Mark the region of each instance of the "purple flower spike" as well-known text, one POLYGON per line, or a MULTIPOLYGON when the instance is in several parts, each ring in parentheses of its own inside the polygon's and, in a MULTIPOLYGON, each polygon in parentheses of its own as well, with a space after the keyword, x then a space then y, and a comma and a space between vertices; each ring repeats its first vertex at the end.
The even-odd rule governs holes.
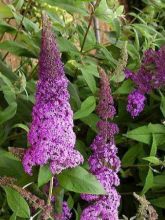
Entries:
POLYGON ((81 220, 118 220, 118 210, 115 208, 118 207, 120 204, 120 197, 116 191, 115 188, 111 188, 111 189, 108 194, 108 196, 104 196, 99 200, 95 203, 89 206, 83 211, 81 216, 81 220))
POLYGON ((26 152, 23 158, 23 165, 25 170, 28 174, 32 174, 32 167, 38 165, 50 164, 50 169, 53 174, 59 174, 62 170, 74 167, 78 165, 83 162, 83 158, 79 152, 74 149, 76 136, 73 130, 73 113, 70 106, 69 101, 70 96, 67 89, 68 85, 68 81, 65 75, 64 70, 63 63, 61 62, 59 50, 58 50, 54 36, 51 30, 51 25, 46 16, 43 19, 42 41, 39 62, 39 80, 37 85, 36 100, 35 104, 33 108, 32 117, 32 122, 28 136, 28 140, 31 146, 26 152))
POLYGON ((140 92, 137 90, 135 90, 129 94, 128 99, 127 110, 131 115, 133 118, 137 116, 143 111, 145 104, 145 99, 146 99, 144 95, 140 92))
POLYGON ((114 137, 119 131, 118 126, 114 123, 108 121, 108 118, 113 118, 115 114, 116 110, 115 111, 113 99, 111 95, 111 91, 108 78, 105 72, 102 69, 100 72, 101 81, 100 94, 100 98, 99 103, 97 107, 97 112, 101 119, 100 120, 97 125, 99 131, 92 143, 91 146, 93 153, 89 158, 88 162, 90 171, 103 186, 107 194, 105 195, 100 195, 82 194, 81 197, 82 199, 93 204, 84 209, 81 216, 81 220, 118 220, 118 209, 120 202, 120 198, 114 186, 118 186, 120 182, 117 173, 120 168, 120 160, 117 156, 117 149, 115 143, 114 137))
POLYGON ((116 111, 114 105, 113 99, 111 95, 111 90, 109 84, 109 80, 105 72, 101 69, 99 73, 100 73, 100 87, 99 98, 99 102, 96 110, 100 118, 104 119, 109 118, 113 118, 116 113, 116 111))
POLYGON ((145 94, 149 94, 152 90, 162 88, 165 84, 165 64, 164 60, 165 56, 165 46, 164 46, 160 48, 160 49, 156 51, 152 49, 149 49, 145 51, 143 57, 141 65, 139 69, 136 73, 132 73, 130 70, 126 69, 125 72, 126 78, 130 78, 135 84, 137 88, 138 89, 129 94, 128 99, 127 111, 131 113, 131 115, 133 118, 139 115, 139 114, 144 108, 145 94))

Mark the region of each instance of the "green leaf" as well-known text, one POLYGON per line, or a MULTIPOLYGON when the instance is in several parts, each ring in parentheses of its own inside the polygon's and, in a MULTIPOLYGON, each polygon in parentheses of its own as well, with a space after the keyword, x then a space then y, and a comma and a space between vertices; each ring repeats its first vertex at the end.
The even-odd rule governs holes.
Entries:
POLYGON ((12 83, 9 79, 9 78, 4 75, 1 73, 0 74, 0 79, 4 82, 2 83, 1 81, 1 89, 3 92, 4 96, 6 100, 9 105, 17 100, 16 99, 15 89, 12 83))
POLYGON ((85 80, 93 94, 97 93, 96 92, 96 88, 97 90, 96 86, 96 82, 92 72, 96 70, 92 68, 91 69, 91 65, 85 65, 85 66, 80 68, 83 76, 85 80))
POLYGON ((133 164, 135 162, 137 155, 138 157, 139 150, 139 146, 137 145, 130 147, 124 155, 122 159, 122 165, 124 165, 124 166, 133 164))
POLYGON ((139 38, 138 33, 134 27, 133 29, 135 36, 135 45, 138 52, 140 48, 139 38))
POLYGON ((80 216, 77 211, 77 210, 73 208, 74 212, 76 216, 76 220, 80 220, 80 216))
POLYGON ((68 198, 67 202, 69 209, 72 209, 74 205, 74 200, 72 196, 70 195, 72 194, 69 194, 69 198, 68 198))
POLYGON ((165 117, 165 97, 160 91, 161 96, 161 100, 160 109, 164 117, 165 117))
POLYGON ((57 38, 57 43, 61 52, 70 52, 74 53, 72 52, 78 53, 79 53, 79 52, 75 45, 73 44, 72 43, 72 42, 64 38, 60 37, 61 38, 57 38))
POLYGON ((133 44, 128 43, 127 47, 128 49, 128 53, 133 60, 138 59, 139 59, 139 53, 133 44))
POLYGON ((150 156, 155 156, 157 152, 157 144, 156 139, 154 134, 151 136, 153 136, 153 140, 150 153, 150 156))
POLYGON ((2 125, 0 125, 0 145, 2 145, 5 141, 7 138, 9 131, 7 127, 8 126, 2 125))
POLYGON ((71 13, 79 13, 85 16, 87 16, 86 8, 85 8, 83 3, 80 1, 64 0, 59 0, 53 1, 55 0, 42 0, 43 3, 48 3, 48 4, 56 6, 65 10, 71 13))
POLYGON ((14 94, 15 89, 14 91, 14 87, 12 83, 7 76, 6 76, 1 73, 0 72, 0 77, 3 81, 10 89, 11 90, 13 91, 14 94))
POLYGON ((8 33, 12 33, 10 34, 16 33, 16 29, 12 26, 5 23, 0 23, 0 33, 3 34, 6 32, 8 33))
POLYGON ((81 101, 78 93, 78 89, 77 89, 76 85, 70 82, 69 83, 68 88, 70 96, 70 102, 72 106, 72 109, 74 105, 77 110, 78 107, 79 109, 81 105, 81 101))
POLYGON ((15 213, 13 213, 12 216, 11 215, 9 220, 16 220, 16 216, 17 217, 15 213))
MULTIPOLYGON (((38 24, 33 22, 29 19, 25 17, 24 16, 23 23, 23 24, 26 30, 33 33, 33 32, 36 33, 40 31, 39 26, 38 24)), ((22 17, 21 15, 20 21, 21 23, 22 17)))
POLYGON ((15 91, 13 91, 11 86, 3 85, 2 84, 1 88, 3 92, 5 100, 6 100, 9 105, 14 102, 16 101, 16 96, 15 91))
POLYGON ((99 120, 99 118, 96 114, 92 113, 88 116, 83 118, 81 118, 81 121, 88 125, 91 129, 97 133, 97 126, 96 128, 97 123, 99 120))
POLYGON ((94 96, 89 96, 81 105, 80 111, 79 109, 74 115, 74 119, 78 119, 86 117, 95 110, 96 105, 96 101, 94 96))
POLYGON ((120 36, 121 30, 120 20, 118 18, 114 18, 113 22, 112 23, 114 29, 116 33, 116 40, 117 42, 120 36))
POLYGON ((0 112, 0 124, 2 124, 12 118, 13 118, 16 113, 17 109, 17 103, 15 102, 11 103, 5 110, 1 111, 0 112))
POLYGON ((154 176, 154 182, 153 187, 165 187, 165 175, 156 175, 158 176, 154 176))
POLYGON ((157 207, 161 208, 165 208, 165 196, 161 196, 163 197, 158 197, 160 198, 150 200, 151 204, 155 205, 157 207))
POLYGON ((11 176, 16 178, 20 178, 24 173, 24 172, 21 162, 16 159, 12 154, 6 151, 2 150, 0 150, 0 176, 11 176))
POLYGON ((110 22, 114 14, 113 13, 112 9, 111 9, 108 7, 107 2, 106 0, 102 0, 99 5, 95 11, 95 16, 103 20, 108 23, 110 22))
POLYGON ((127 80, 125 81, 124 81, 120 87, 113 93, 115 94, 128 94, 133 90, 134 86, 131 80, 127 80))
POLYGON ((151 187, 152 189, 153 183, 153 173, 150 167, 148 173, 149 174, 147 174, 144 186, 142 192, 142 194, 145 194, 151 187))
POLYGON ((133 17, 137 18, 140 22, 141 23, 146 24, 145 20, 140 17, 142 16, 139 16, 139 14, 131 12, 128 14, 131 15, 133 17))
POLYGON ((125 77, 125 75, 123 71, 120 71, 119 73, 119 70, 117 74, 113 74, 112 79, 111 77, 111 81, 116 82, 114 83, 119 83, 123 81, 124 81, 125 77))
POLYGON ((25 45, 22 44, 24 43, 20 43, 12 41, 5 41, 1 43, 0 44, 0 49, 5 50, 9 52, 18 56, 23 56, 32 58, 36 58, 35 52, 34 54, 32 50, 31 52, 25 45))
POLYGON ((79 193, 94 194, 98 195, 105 194, 105 191, 103 187, 95 177, 96 176, 94 176, 88 172, 83 168, 79 166, 78 167, 71 169, 65 170, 60 174, 57 176, 59 182, 61 186, 70 191, 76 192, 79 193))
POLYGON ((156 134, 165 134, 165 126, 161 124, 155 124, 149 123, 148 127, 151 133, 156 134))
POLYGON ((29 129, 27 125, 20 123, 16 124, 11 128, 22 128, 24 130, 28 133, 29 131, 29 129))
POLYGON ((130 131, 129 130, 125 136, 128 138, 141 142, 146 144, 150 144, 151 143, 151 139, 152 137, 151 133, 148 128, 148 126, 144 125, 146 126, 139 127, 130 131))
POLYGON ((143 24, 136 24, 138 23, 131 25, 138 31, 146 38, 150 38, 157 34, 159 36, 160 36, 162 35, 158 32, 157 32, 155 28, 149 25, 143 24))
POLYGON ((15 0, 14 4, 16 9, 19 10, 21 9, 24 3, 24 0, 15 0))
POLYGON ((149 156, 151 157, 146 157, 142 159, 150 162, 156 165, 160 165, 162 163, 158 158, 154 156, 149 156))
POLYGON ((45 165, 45 166, 40 167, 39 171, 38 180, 38 187, 40 187, 45 184, 49 182, 52 177, 52 174, 50 170, 49 165, 45 165))
POLYGON ((165 126, 161 124, 154 124, 150 123, 148 126, 149 129, 152 134, 153 136, 154 134, 155 142, 156 144, 157 142, 157 146, 165 143, 165 126))
POLYGON ((115 68, 115 63, 117 66, 117 62, 113 57, 111 53, 107 48, 102 45, 98 45, 98 48, 102 54, 102 57, 101 57, 103 60, 107 59, 107 63, 114 68, 115 68))
POLYGON ((0 58, 0 69, 2 74, 7 77, 11 80, 16 80, 16 74, 13 73, 11 69, 6 65, 8 64, 5 64, 0 58))
POLYGON ((83 156, 84 160, 88 158, 88 156, 86 152, 87 147, 86 146, 84 142, 78 139, 76 141, 76 148, 83 156))
POLYGON ((0 2, 0 19, 5 18, 9 18, 13 16, 12 12, 10 8, 7 4, 2 4, 4 3, 0 2))
POLYGON ((78 220, 79 220, 81 215, 82 211, 80 204, 78 202, 77 208, 78 220))
POLYGON ((25 218, 29 218, 30 216, 30 210, 28 205, 24 198, 16 191, 15 190, 11 188, 6 186, 7 187, 3 187, 6 193, 8 205, 17 216, 25 218))
POLYGON ((144 125, 146 126, 139 127, 127 132, 127 134, 123 136, 125 136, 131 139, 147 144, 151 144, 152 139, 152 135, 154 135, 155 140, 157 144, 157 146, 162 144, 165 143, 165 126, 160 124, 151 124, 151 122, 148 126, 144 125))
POLYGON ((122 16, 124 11, 124 5, 119 5, 116 10, 115 13, 117 16, 122 16))
MULTIPOLYGON (((99 74, 98 69, 96 63, 94 63, 92 59, 90 61, 90 57, 86 57, 86 60, 84 57, 83 61, 85 64, 84 63, 85 66, 84 67, 87 73, 88 72, 90 74, 91 74, 96 77, 99 78, 100 77, 99 74)), ((80 68, 81 70, 81 67, 79 64, 80 68)))

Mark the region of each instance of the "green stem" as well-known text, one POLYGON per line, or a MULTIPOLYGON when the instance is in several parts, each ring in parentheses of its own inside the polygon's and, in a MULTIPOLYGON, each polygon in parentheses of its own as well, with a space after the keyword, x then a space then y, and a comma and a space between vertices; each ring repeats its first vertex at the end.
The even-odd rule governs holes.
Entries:
POLYGON ((80 52, 82 52, 85 44, 88 33, 93 20, 95 11, 98 6, 100 2, 100 0, 97 0, 95 4, 96 5, 90 4, 92 6, 92 10, 90 15, 89 20, 88 26, 86 31, 84 37, 81 47, 80 52))
POLYGON ((81 48, 80 52, 82 52, 84 47, 87 36, 92 22, 93 18, 93 11, 90 16, 88 26, 86 31, 84 37, 81 48))
POLYGON ((48 198, 47 204, 50 205, 51 204, 51 200, 52 196, 53 188, 54 177, 52 177, 50 181, 49 193, 48 198))

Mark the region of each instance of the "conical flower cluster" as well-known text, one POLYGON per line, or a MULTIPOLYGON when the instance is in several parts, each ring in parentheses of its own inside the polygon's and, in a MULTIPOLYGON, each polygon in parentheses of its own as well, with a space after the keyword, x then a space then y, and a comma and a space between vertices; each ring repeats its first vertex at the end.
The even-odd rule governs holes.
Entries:
POLYGON ((28 140, 31 146, 26 152, 23 158, 23 164, 24 168, 27 173, 32 174, 32 167, 38 165, 50 164, 50 169, 53 174, 58 174, 63 170, 67 168, 71 168, 76 166, 83 162, 83 158, 78 151, 74 149, 76 136, 73 130, 73 113, 70 106, 69 101, 70 96, 67 89, 68 85, 68 81, 65 75, 64 70, 63 63, 61 62, 59 50, 58 50, 54 36, 51 30, 51 25, 48 20, 46 16, 43 19, 42 41, 39 62, 39 81, 37 85, 36 99, 32 114, 32 122, 28 136, 28 140))
POLYGON ((118 220, 118 208, 120 204, 120 198, 114 186, 118 186, 120 182, 117 173, 120 168, 120 161, 116 154, 117 154, 117 150, 114 139, 114 135, 118 133, 118 128, 116 124, 108 121, 108 117, 109 118, 113 119, 116 111, 114 107, 114 103, 111 94, 108 78, 104 71, 100 70, 101 85, 100 90, 99 103, 97 107, 97 112, 100 117, 100 120, 97 125, 99 131, 93 142, 91 146, 93 153, 89 159, 89 165, 91 173, 94 174, 103 186, 107 194, 102 196, 96 195, 82 194, 81 197, 85 200, 93 203, 83 210, 81 217, 81 220, 99 220, 97 219, 106 220, 118 220))
POLYGON ((146 101, 145 95, 138 90, 137 91, 136 89, 132 91, 128 96, 127 111, 131 114, 132 118, 134 118, 140 114, 140 112, 142 112, 145 106, 145 99, 146 101))
POLYGON ((153 89, 158 89, 165 85, 165 64, 164 60, 165 56, 165 46, 163 46, 163 47, 156 51, 155 51, 151 49, 145 51, 140 68, 136 73, 134 73, 127 69, 125 71, 126 78, 130 78, 135 84, 137 88, 130 93, 128 97, 127 111, 130 113, 133 118, 137 116, 143 111, 145 104, 145 95, 150 93, 153 89))

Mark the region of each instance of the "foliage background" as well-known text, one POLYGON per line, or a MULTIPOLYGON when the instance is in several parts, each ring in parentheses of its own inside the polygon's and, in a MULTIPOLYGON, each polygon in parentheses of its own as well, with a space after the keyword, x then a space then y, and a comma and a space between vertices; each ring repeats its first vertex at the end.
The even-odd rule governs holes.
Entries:
MULTIPOLYGON (((75 131, 77 136, 77 142, 76 146, 83 155, 86 161, 90 154, 89 146, 96 133, 96 123, 98 119, 95 113, 95 109, 98 98, 99 75, 96 67, 101 66, 109 75, 110 81, 117 110, 117 116, 115 120, 121 130, 116 140, 122 164, 120 174, 121 184, 118 190, 122 197, 120 216, 124 215, 130 218, 136 214, 138 204, 133 197, 133 192, 145 194, 147 198, 156 209, 159 215, 159 219, 164 219, 165 197, 165 179, 164 162, 165 129, 164 125, 165 107, 164 89, 152 92, 147 98, 145 110, 138 118, 132 119, 126 111, 127 96, 134 86, 131 81, 125 79, 123 71, 126 66, 130 69, 135 71, 139 68, 143 52, 149 48, 157 49, 165 44, 165 0, 123 1, 126 7, 113 0, 104 0, 98 1, 98 6, 94 9, 90 0, 40 0, 36 1, 16 0, 9 3, 0 1, 0 103, 0 176, 12 176, 17 178, 17 184, 22 187, 30 183, 29 190, 44 199, 43 185, 47 183, 51 177, 47 168, 36 169, 34 176, 30 177, 25 174, 19 161, 8 151, 9 147, 16 147, 27 148, 28 144, 26 136, 31 119, 31 113, 34 102, 35 89, 37 78, 38 58, 40 47, 41 23, 41 11, 45 10, 52 20, 54 30, 65 67, 66 74, 69 80, 70 101, 74 114, 75 131), (101 41, 99 43, 95 35, 95 27, 90 21, 91 17, 99 20, 101 41)), ((78 219, 85 204, 79 197, 79 193, 87 189, 83 188, 83 170, 73 175, 65 172, 59 177, 61 187, 60 191, 66 200, 73 211, 73 219, 78 219), (67 185, 69 178, 76 183, 76 187, 67 185)), ((23 198, 9 188, 0 188, 0 219, 25 219, 29 217, 29 206, 23 199, 22 206, 23 214, 17 210, 23 198)), ((89 192, 94 186, 97 191, 97 184, 90 186, 89 192)), ((87 161, 82 167, 88 169, 87 161)), ((88 186, 92 183, 84 183, 88 186)))

